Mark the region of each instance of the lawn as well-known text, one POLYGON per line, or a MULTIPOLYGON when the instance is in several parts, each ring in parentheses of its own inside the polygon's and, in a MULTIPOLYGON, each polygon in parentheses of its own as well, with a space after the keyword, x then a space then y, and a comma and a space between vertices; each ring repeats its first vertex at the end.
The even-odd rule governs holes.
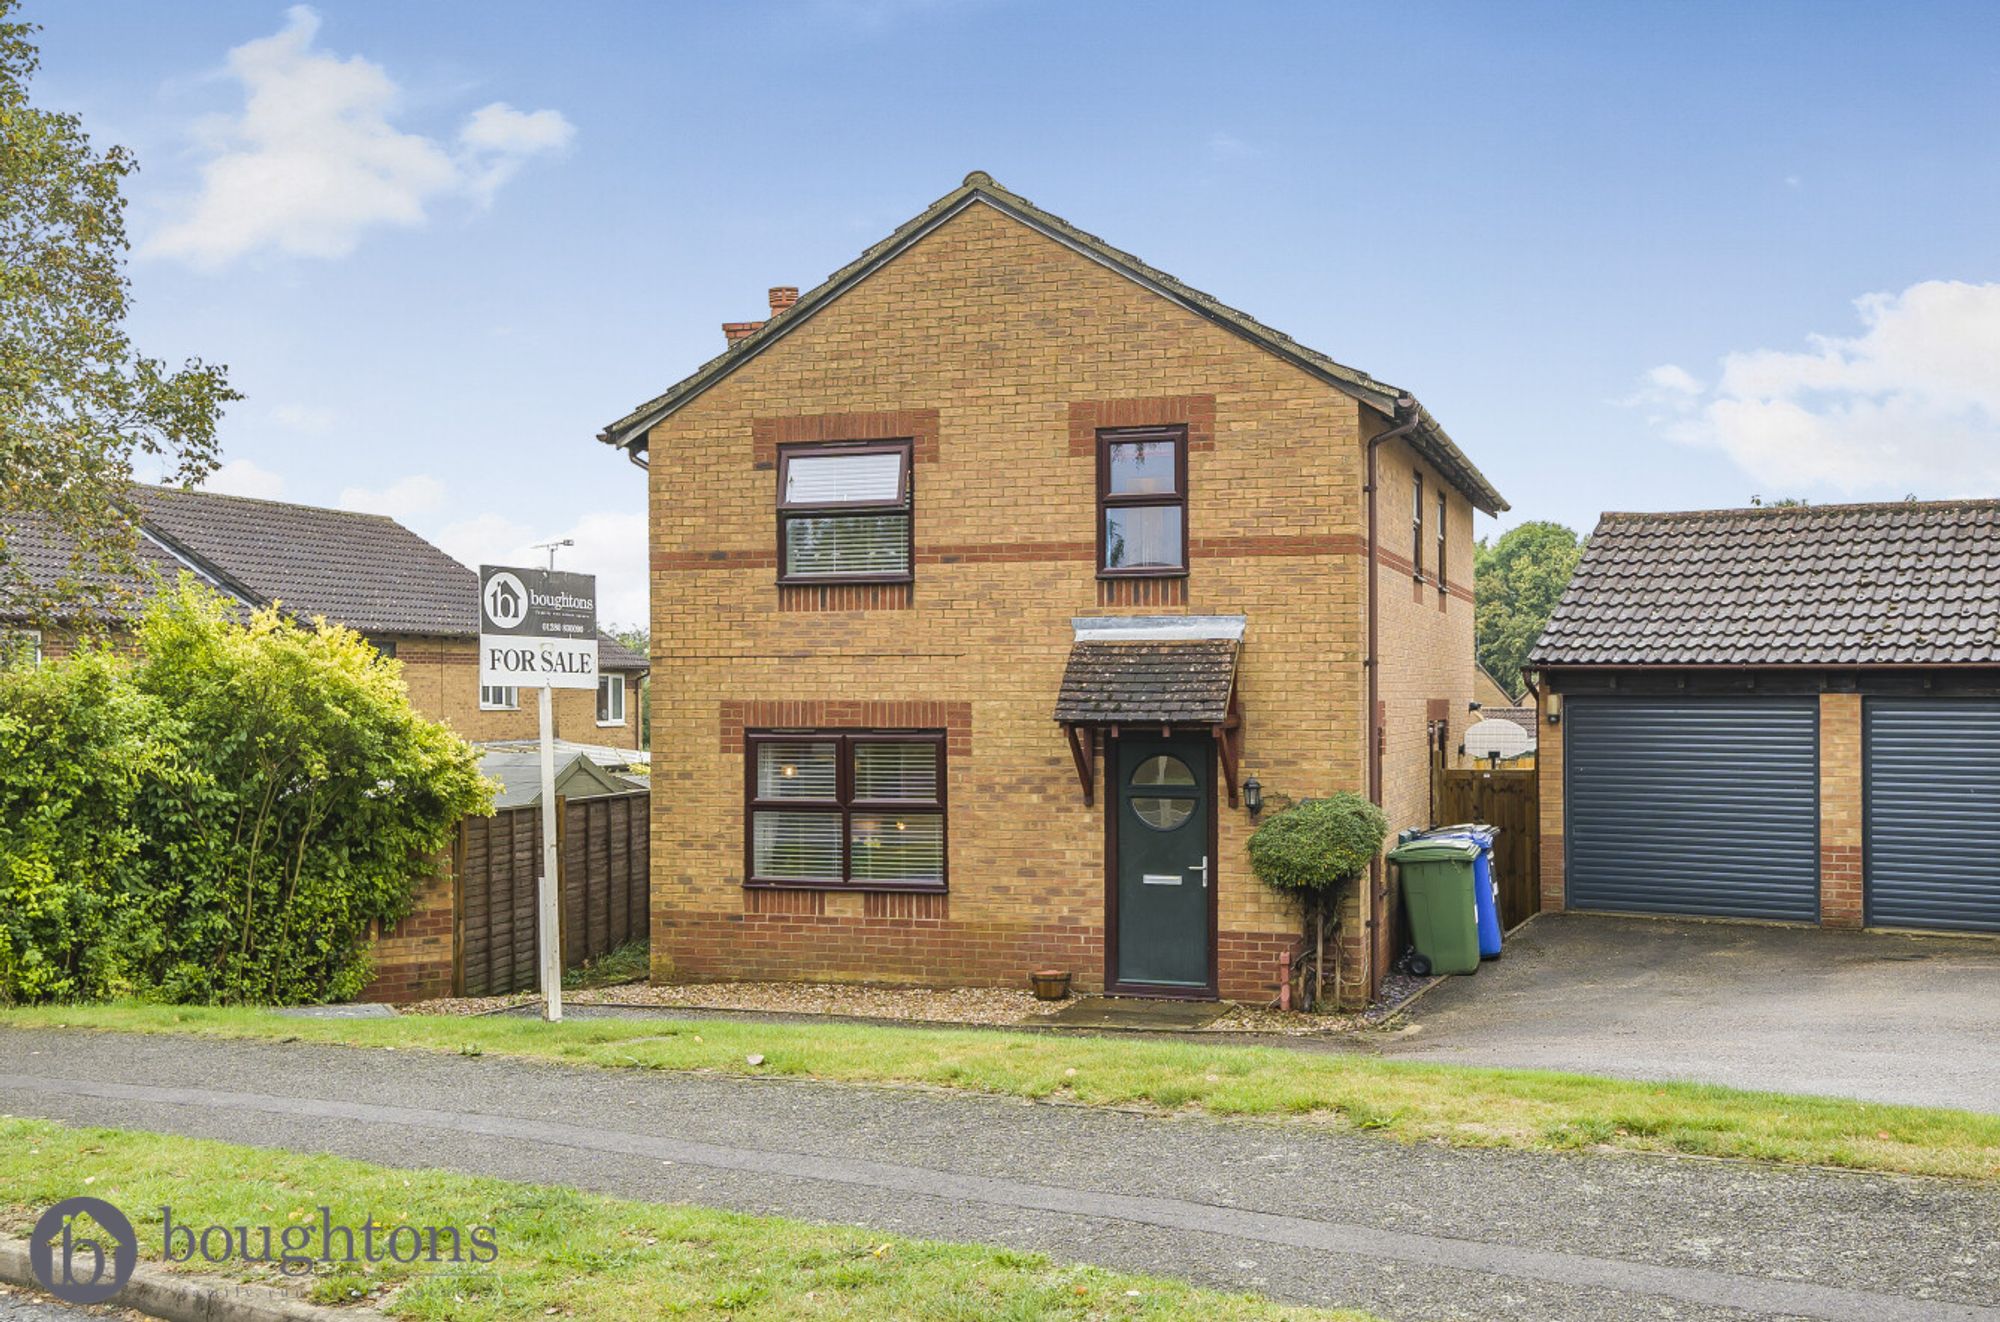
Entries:
POLYGON ((2000 1118, 1966 1112, 1746 1091, 1706 1085, 1644 1083, 1547 1072, 1461 1067, 1213 1043, 828 1024, 770 1024, 720 1020, 594 1019, 547 1025, 533 1019, 410 1016, 377 1020, 298 1019, 250 1009, 107 1005, 0 1010, 0 1025, 174 1033, 539 1058, 603 1068, 772 1075, 850 1083, 936 1087, 1026 1098, 1304 1120, 1405 1140, 1544 1150, 1613 1149, 1705 1155, 1978 1179, 2000 1179, 2000 1118))
MULTIPOLYGON (((1368 1321, 1364 1314, 1291 1308, 1255 1296, 1221 1294, 1181 1283, 1055 1263, 1038 1253, 914 1240, 852 1228, 632 1201, 434 1171, 402 1171, 339 1158, 284 1153, 216 1142, 0 1117, 0 1217, 22 1234, 45 1207, 82 1191, 110 1202, 134 1220, 142 1263, 160 1264, 163 1205, 178 1227, 250 1227, 252 1248, 261 1253, 265 1226, 279 1244, 285 1227, 320 1228, 323 1216, 355 1232, 371 1217, 378 1245, 396 1226, 457 1228, 469 1249, 475 1227, 492 1228, 490 1264, 380 1261, 370 1270, 343 1264, 310 1277, 310 1297, 322 1303, 363 1302, 408 1319, 621 1319, 663 1316, 746 1319, 1172 1319, 1368 1321)), ((237 1274, 276 1277, 269 1266, 237 1274)))

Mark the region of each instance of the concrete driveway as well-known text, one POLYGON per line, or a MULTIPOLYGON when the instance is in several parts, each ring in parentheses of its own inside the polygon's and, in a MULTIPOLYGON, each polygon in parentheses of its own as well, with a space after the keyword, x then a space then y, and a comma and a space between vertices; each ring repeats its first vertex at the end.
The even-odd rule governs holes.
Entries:
POLYGON ((1815 928, 1545 913, 1511 940, 1504 956, 1475 975, 1446 979, 1411 1008, 1403 1030, 1383 1045, 1384 1054, 1444 1062, 1562 1070, 1640 1079, 1683 1079, 1753 1088, 2000 1112, 2000 940, 1829 931, 1815 928))

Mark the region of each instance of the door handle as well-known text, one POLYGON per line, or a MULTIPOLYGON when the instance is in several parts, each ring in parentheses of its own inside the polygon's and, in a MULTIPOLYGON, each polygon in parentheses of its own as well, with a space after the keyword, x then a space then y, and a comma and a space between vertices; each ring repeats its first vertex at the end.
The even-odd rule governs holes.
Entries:
POLYGON ((1201 873, 1201 885, 1205 889, 1209 886, 1209 861, 1208 856, 1204 855, 1201 863, 1194 869, 1201 873))

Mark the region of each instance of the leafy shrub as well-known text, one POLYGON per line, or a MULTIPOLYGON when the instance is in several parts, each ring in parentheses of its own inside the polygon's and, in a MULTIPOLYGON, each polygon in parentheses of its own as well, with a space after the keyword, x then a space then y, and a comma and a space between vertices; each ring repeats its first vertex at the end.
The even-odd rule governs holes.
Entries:
POLYGON ((1359 875, 1379 852, 1389 826, 1381 809, 1359 795, 1343 791, 1327 798, 1306 800, 1267 819, 1255 830, 1248 845, 1253 872, 1269 886, 1290 892, 1329 890, 1359 875))
POLYGON ((469 744, 412 710, 398 668, 352 631, 320 622, 305 628, 270 610, 237 624, 225 599, 185 582, 155 603, 139 628, 139 656, 129 664, 97 652, 0 679, 0 750, 37 745, 34 765, 0 771, 0 890, 25 916, 1 915, 0 1000, 137 994, 180 1002, 306 1001, 349 998, 366 982, 366 933, 402 919, 461 816, 490 810, 490 791, 469 744))

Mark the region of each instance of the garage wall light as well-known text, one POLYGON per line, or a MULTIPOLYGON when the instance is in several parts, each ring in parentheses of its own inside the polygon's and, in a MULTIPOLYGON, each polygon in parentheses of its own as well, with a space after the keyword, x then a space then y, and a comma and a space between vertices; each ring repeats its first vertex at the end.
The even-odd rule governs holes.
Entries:
POLYGON ((1562 710, 1562 697, 1560 693, 1550 692, 1545 699, 1544 706, 1549 724, 1555 725, 1560 723, 1562 710))

